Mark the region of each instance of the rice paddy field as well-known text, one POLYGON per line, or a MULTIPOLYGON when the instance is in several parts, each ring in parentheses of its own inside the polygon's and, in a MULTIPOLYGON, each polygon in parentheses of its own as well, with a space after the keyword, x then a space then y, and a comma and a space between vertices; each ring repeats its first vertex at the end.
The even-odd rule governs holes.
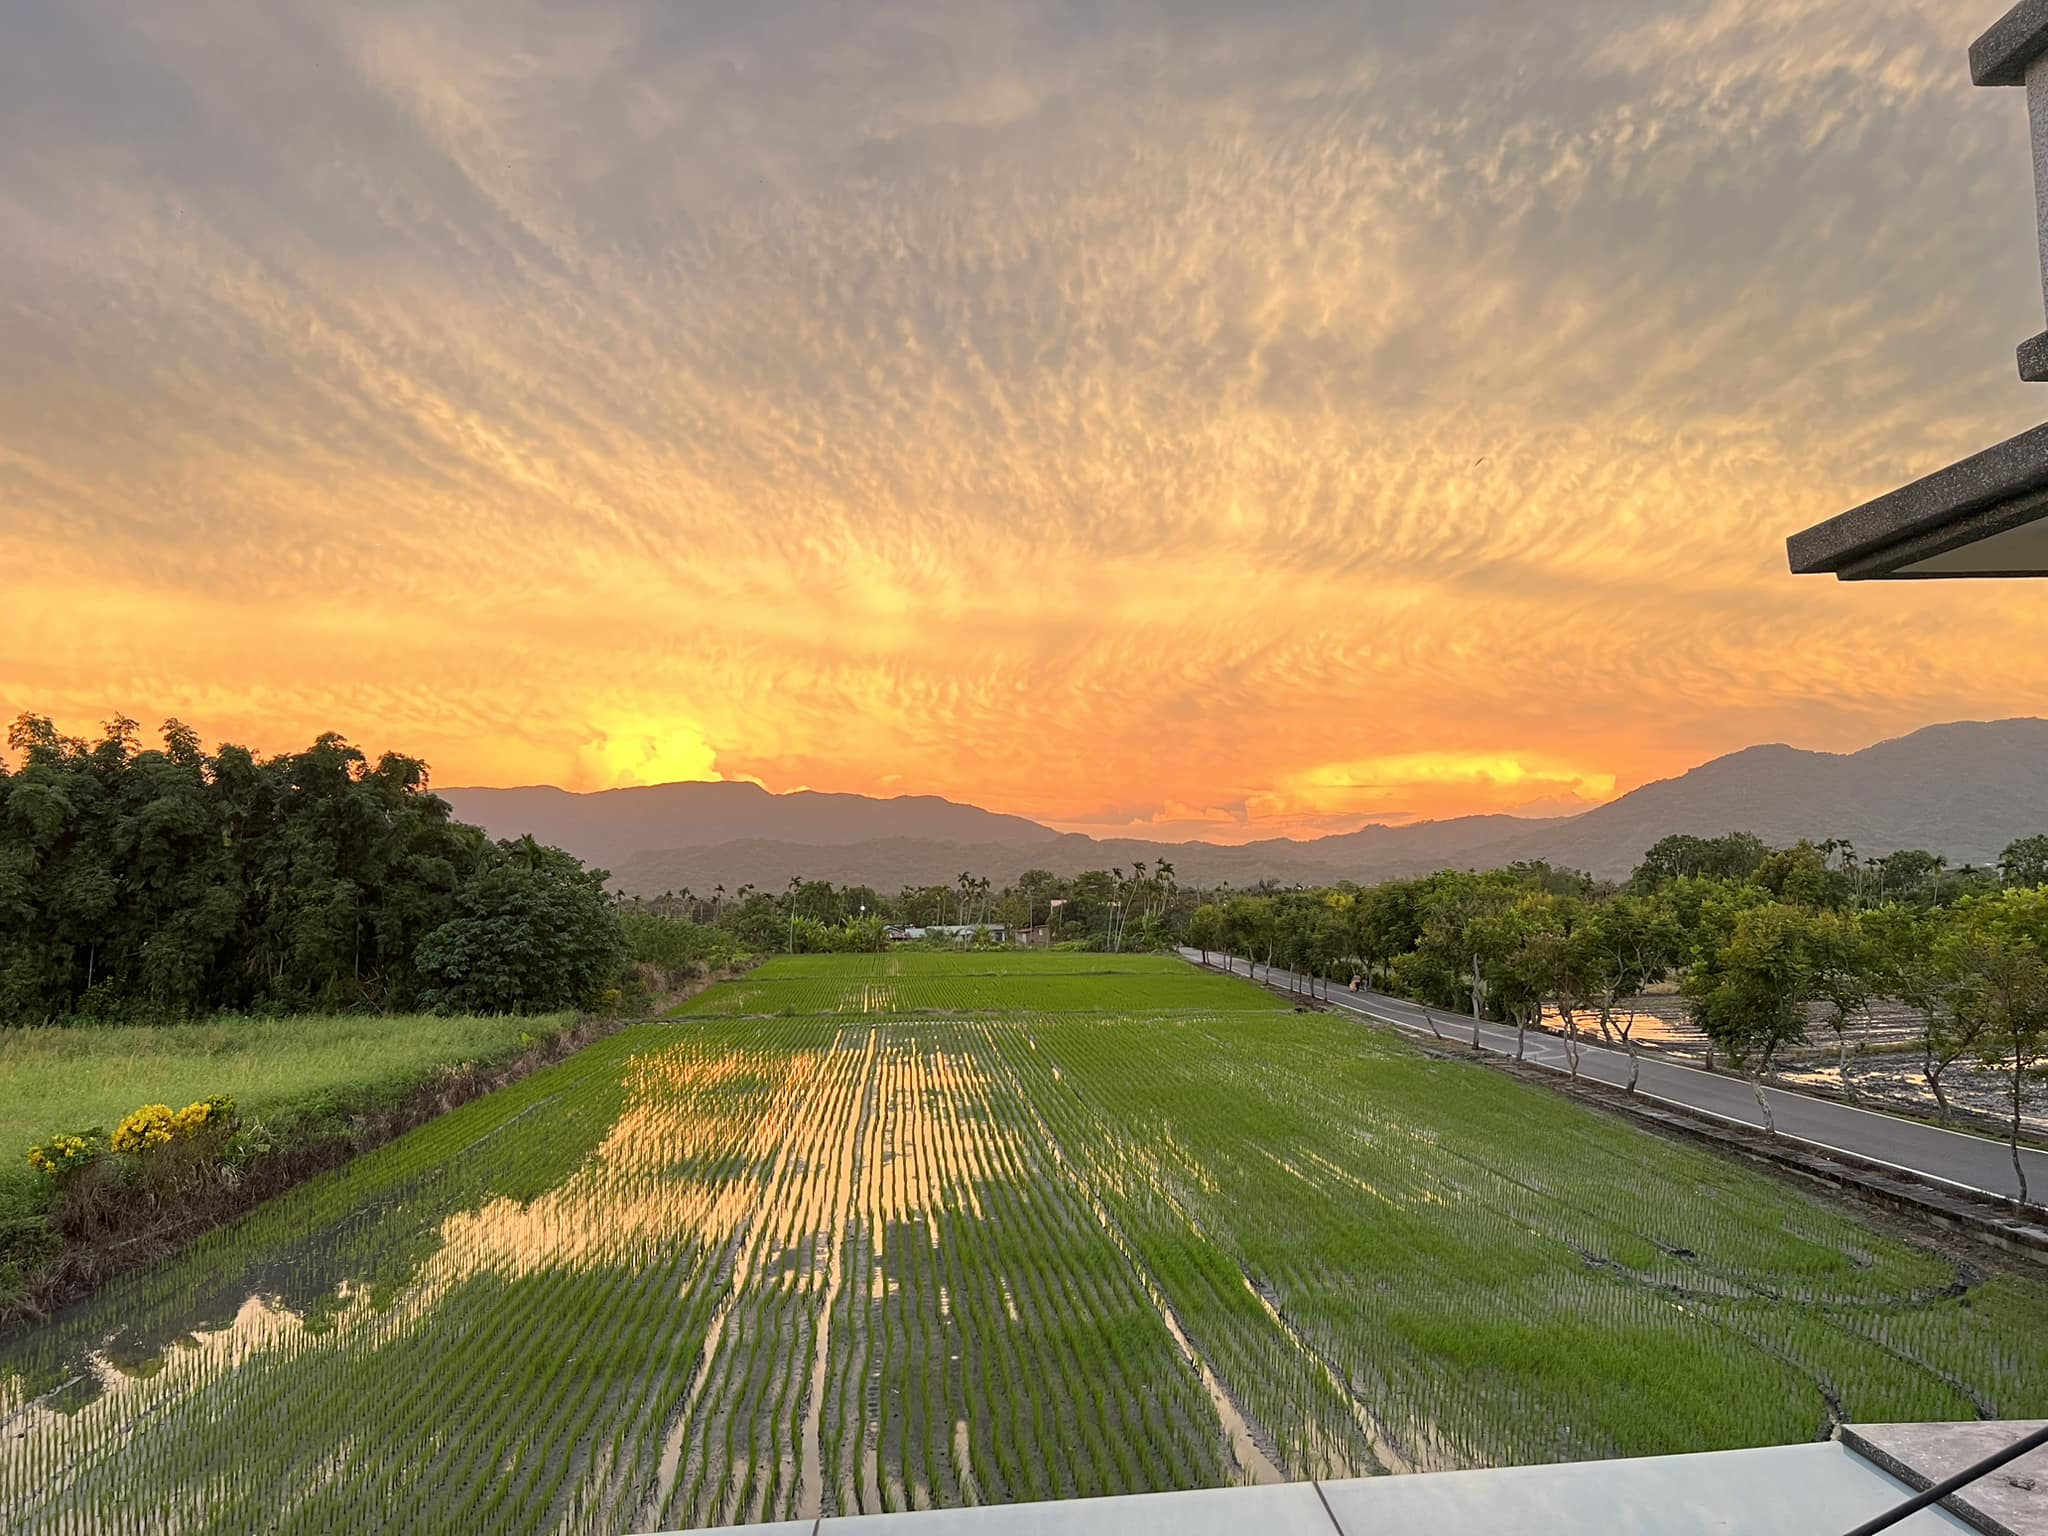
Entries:
POLYGON ((458 1110, 269 1204, 39 1330, 0 1341, 0 1527, 12 1532, 289 1531, 645 1531, 817 1514, 1743 1446, 1814 1438, 1834 1421, 2048 1416, 2048 1289, 2037 1273, 1963 1265, 1763 1176, 1473 1064, 1437 1060, 1345 1017, 1293 1011, 1248 984, 1151 957, 914 954, 781 961, 458 1110))
POLYGON ((1288 1001, 1245 980, 1205 974, 1173 956, 1001 951, 958 954, 909 951, 875 956, 803 957, 774 959, 733 982, 709 989, 678 1011, 686 1017, 758 1014, 968 1014, 1034 1012, 1155 1012, 1188 1008, 1234 1011, 1285 1010, 1288 1001))

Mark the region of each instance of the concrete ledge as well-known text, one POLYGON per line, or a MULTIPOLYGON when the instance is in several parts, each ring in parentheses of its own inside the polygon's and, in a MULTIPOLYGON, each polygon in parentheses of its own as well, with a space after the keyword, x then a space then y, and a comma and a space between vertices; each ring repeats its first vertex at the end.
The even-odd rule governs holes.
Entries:
POLYGON ((2048 48, 2048 0, 2021 0, 1970 46, 1969 57, 1973 83, 1980 86, 2023 86, 2027 67, 2048 48))
MULTIPOLYGON (((1818 1441, 1795 1445, 1614 1460, 1104 1497, 859 1516, 739 1528, 732 1536, 1246 1536, 1610 1536, 1828 1536, 1894 1507, 1917 1491, 1842 1442, 1818 1441)), ((1895 1528, 1900 1536, 1969 1536, 1970 1528, 1943 1509, 1916 1512, 1895 1528)))
MULTIPOLYGON (((2048 425, 2041 425, 1792 536, 1786 542, 1791 571, 1801 574, 1833 573, 1845 580, 1884 578, 1914 564, 2048 515, 2048 425)), ((2030 0, 2047 14, 2048 0, 2030 0)))
POLYGON ((2020 378, 2026 382, 2048 382, 2048 331, 2019 343, 2016 356, 2020 378))
MULTIPOLYGON (((1838 1441, 1914 1489, 1925 1490, 2042 1427, 2043 1421, 2010 1420, 1972 1423, 1842 1425, 1837 1432, 1838 1441)), ((2034 1450, 1943 1500, 1941 1504, 1987 1536, 2048 1536, 2048 1448, 2034 1450)))

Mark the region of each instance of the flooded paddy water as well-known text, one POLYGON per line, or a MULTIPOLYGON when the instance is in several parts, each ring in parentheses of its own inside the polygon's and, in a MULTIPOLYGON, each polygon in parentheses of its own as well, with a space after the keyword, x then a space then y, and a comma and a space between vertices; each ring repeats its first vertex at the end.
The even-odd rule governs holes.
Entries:
POLYGON ((747 982, 779 1009, 756 1015, 728 997, 677 1021, 638 1026, 287 1195, 40 1329, 0 1340, 0 1528, 12 1531, 604 1531, 1774 1442, 1818 1434, 1835 1412, 1866 1419, 2048 1414, 2048 1288, 2028 1276, 1964 1269, 1766 1179, 1523 1086, 1320 1016, 1291 1014, 1248 985, 1145 956, 881 956, 774 964, 747 982), (925 1014, 874 1012, 883 995, 941 1000, 925 1014), (1129 1006, 1153 983, 1170 1006, 1129 1006))

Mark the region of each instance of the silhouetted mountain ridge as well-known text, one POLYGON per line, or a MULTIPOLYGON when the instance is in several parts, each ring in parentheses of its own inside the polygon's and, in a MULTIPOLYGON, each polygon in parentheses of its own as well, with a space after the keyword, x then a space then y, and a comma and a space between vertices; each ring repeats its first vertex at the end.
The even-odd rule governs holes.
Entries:
POLYGON ((1616 879, 1626 876, 1650 845, 1667 834, 1751 830, 1773 844, 1846 837, 1865 858, 1909 846, 1929 848, 1956 864, 1993 862, 2012 839, 2048 829, 2048 719, 1940 724, 1845 755, 1767 743, 1736 751, 1577 815, 1546 820, 1489 814, 1365 829, 1315 840, 1274 839, 1237 846, 1062 834, 1034 822, 927 795, 887 799, 807 792, 777 796, 750 784, 678 784, 577 795, 553 789, 443 791, 461 816, 506 837, 526 831, 612 869, 619 888, 649 894, 668 889, 782 885, 793 876, 868 884, 889 892, 907 884, 949 883, 964 870, 1002 883, 1033 867, 1063 875, 1168 858, 1182 883, 1375 881, 1448 867, 1479 868, 1534 858, 1616 879))
POLYGON ((1707 762, 1677 777, 1647 784, 1608 804, 1474 851, 1487 863, 1538 857, 1614 878, 1627 873, 1655 839, 1675 832, 1708 835, 1748 829, 1776 846, 1808 838, 1847 838, 1864 858, 1914 846, 1942 854, 1953 864, 1990 864, 2014 838, 2048 830, 2048 719, 2020 719, 1935 725, 1852 753, 1832 754, 1773 744, 1751 747, 1707 762))
POLYGON ((890 798, 803 790, 778 795, 748 781, 676 783, 576 793, 549 786, 439 789, 460 818, 483 826, 499 837, 531 832, 542 842, 568 849, 589 862, 615 869, 628 857, 649 850, 697 847, 753 838, 768 838, 822 846, 837 846, 895 836, 947 841, 1027 844, 1057 838, 1060 834, 1026 818, 996 813, 931 795, 907 795, 890 798))

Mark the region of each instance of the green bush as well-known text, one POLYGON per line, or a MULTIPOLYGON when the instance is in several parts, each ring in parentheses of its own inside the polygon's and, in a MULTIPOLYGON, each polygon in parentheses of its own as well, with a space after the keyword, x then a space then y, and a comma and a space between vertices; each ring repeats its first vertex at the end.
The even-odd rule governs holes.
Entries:
POLYGON ((620 925, 603 890, 603 872, 586 870, 574 857, 526 840, 505 846, 505 858, 465 883, 456 896, 457 916, 426 934, 414 956, 422 981, 421 1002, 435 1012, 525 1013, 596 1007, 617 978, 626 953, 620 925))
POLYGON ((663 984, 675 985, 739 963, 741 950, 734 934, 715 926, 629 907, 617 914, 627 955, 633 963, 651 967, 663 984))

